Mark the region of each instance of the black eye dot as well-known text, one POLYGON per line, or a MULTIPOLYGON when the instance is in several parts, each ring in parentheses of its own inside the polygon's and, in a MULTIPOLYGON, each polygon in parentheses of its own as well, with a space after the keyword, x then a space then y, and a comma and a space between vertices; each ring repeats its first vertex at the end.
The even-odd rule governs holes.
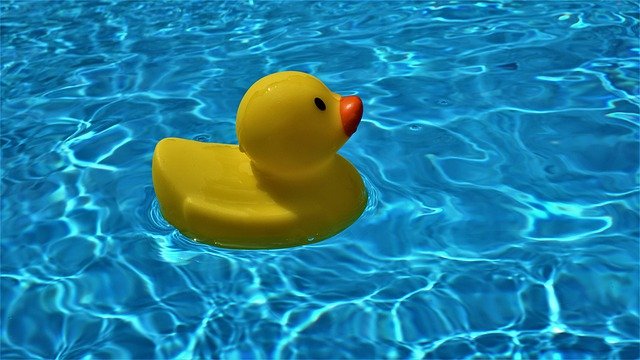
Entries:
POLYGON ((314 100, 316 106, 322 111, 324 111, 326 108, 326 106, 322 99, 316 97, 314 100))

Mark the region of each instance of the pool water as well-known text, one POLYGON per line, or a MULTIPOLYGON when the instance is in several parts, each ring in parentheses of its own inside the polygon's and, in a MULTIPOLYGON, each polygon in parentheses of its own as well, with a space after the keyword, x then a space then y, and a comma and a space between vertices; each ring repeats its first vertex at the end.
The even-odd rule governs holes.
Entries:
POLYGON ((1 358, 402 358, 443 358, 494 357, 563 359, 640 357, 639 284, 639 10, 636 1, 529 1, 392 2, 388 3, 317 2, 2 1, 1 10, 2 98, 1 358), (241 251, 211 247, 185 238, 162 218, 151 182, 151 157, 156 142, 169 136, 235 144, 234 112, 245 90, 259 77, 281 70, 301 70, 319 77, 335 92, 360 95, 366 107, 359 129, 340 152, 363 174, 370 197, 365 214, 344 232, 317 244, 271 251, 241 251))

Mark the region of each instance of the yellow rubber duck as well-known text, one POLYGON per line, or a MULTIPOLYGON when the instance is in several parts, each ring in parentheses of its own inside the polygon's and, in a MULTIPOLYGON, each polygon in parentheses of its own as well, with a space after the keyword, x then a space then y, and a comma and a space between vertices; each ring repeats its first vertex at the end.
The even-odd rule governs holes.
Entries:
POLYGON ((363 110, 362 100, 356 96, 343 97, 330 91, 319 79, 303 72, 285 71, 263 77, 249 88, 242 99, 237 112, 236 129, 239 145, 206 143, 176 138, 165 138, 158 143, 154 151, 152 167, 153 182, 162 213, 167 220, 185 235, 198 241, 222 247, 250 249, 282 248, 315 242, 334 235, 347 227, 361 215, 367 202, 367 193, 360 175, 354 166, 336 152, 355 131, 361 119, 363 110))

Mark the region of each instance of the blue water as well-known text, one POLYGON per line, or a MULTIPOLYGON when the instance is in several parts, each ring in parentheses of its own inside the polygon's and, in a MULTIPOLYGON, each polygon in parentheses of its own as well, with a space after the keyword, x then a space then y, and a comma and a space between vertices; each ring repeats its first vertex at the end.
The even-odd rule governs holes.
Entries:
POLYGON ((27 358, 438 358, 493 357, 563 359, 640 357, 639 138, 639 8, 635 1, 544 1, 340 3, 101 1, 5 1, 1 2, 1 111, 2 184, 0 358, 27 358), (271 251, 236 251, 199 244, 182 236, 161 217, 151 181, 151 157, 155 143, 167 136, 235 143, 234 111, 246 89, 260 77, 283 69, 311 72, 340 94, 358 94, 366 104, 363 123, 341 151, 364 175, 370 197, 365 214, 346 231, 314 245, 271 251))

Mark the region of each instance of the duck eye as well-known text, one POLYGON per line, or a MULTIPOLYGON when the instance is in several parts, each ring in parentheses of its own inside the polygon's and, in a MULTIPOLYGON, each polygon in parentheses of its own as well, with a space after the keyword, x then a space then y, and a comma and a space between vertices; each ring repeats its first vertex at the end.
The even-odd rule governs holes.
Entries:
POLYGON ((322 111, 324 111, 326 108, 326 106, 322 99, 316 97, 314 100, 316 106, 322 111))

